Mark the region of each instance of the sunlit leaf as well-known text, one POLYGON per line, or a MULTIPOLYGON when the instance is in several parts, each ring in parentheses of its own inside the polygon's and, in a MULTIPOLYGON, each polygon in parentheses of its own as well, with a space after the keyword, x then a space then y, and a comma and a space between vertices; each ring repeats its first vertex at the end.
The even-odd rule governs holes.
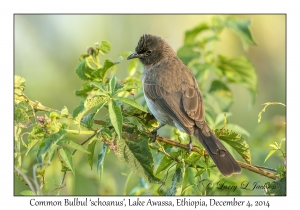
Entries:
POLYGON ((93 75, 92 74, 95 70, 89 67, 87 64, 86 60, 85 59, 80 61, 79 62, 76 67, 75 70, 76 73, 80 79, 85 80, 91 80, 93 79, 93 75))
POLYGON ((187 30, 185 33, 184 43, 189 43, 195 41, 196 36, 203 31, 209 29, 209 25, 205 23, 201 23, 201 24, 190 30, 187 30))
POLYGON ((95 47, 98 49, 102 52, 106 54, 110 51, 111 47, 111 45, 107 40, 103 40, 101 43, 101 45, 95 47))
POLYGON ((130 106, 134 107, 142 111, 147 112, 147 110, 140 104, 134 100, 133 100, 129 98, 124 97, 120 97, 114 96, 113 99, 116 100, 117 100, 129 105, 130 106))
POLYGON ((173 162, 173 160, 167 156, 164 156, 161 160, 159 164, 158 163, 158 167, 156 171, 156 175, 157 175, 169 167, 173 162))
POLYGON ((249 145, 243 137, 243 136, 231 130, 226 129, 220 130, 221 129, 216 129, 215 132, 216 136, 220 139, 224 141, 231 146, 234 150, 238 152, 245 161, 249 164, 251 164, 251 157, 249 145))
POLYGON ((109 84, 110 92, 113 93, 114 93, 116 85, 116 77, 114 76, 110 79, 109 84))
POLYGON ((72 155, 70 150, 66 148, 63 148, 59 149, 59 152, 62 159, 66 165, 72 172, 74 174, 75 174, 73 162, 72 155))
POLYGON ((248 45, 256 45, 255 41, 253 40, 251 32, 249 28, 251 21, 250 19, 241 19, 231 16, 228 16, 224 17, 214 17, 213 20, 213 24, 212 28, 216 29, 214 30, 218 32, 219 32, 225 27, 231 30, 236 33, 241 40, 243 45, 244 49, 248 49, 248 45))
POLYGON ((90 142, 88 145, 87 152, 88 150, 89 154, 87 156, 89 164, 91 168, 91 171, 93 167, 94 155, 95 146, 97 142, 97 139, 95 139, 91 141, 90 142))
POLYGON ((65 140, 60 140, 57 144, 61 146, 67 146, 77 150, 80 151, 84 152, 89 154, 90 152, 88 151, 80 145, 71 140, 67 139, 63 139, 65 140))
POLYGON ((153 175, 153 164, 154 166, 152 154, 148 146, 149 136, 136 130, 127 129, 126 132, 123 132, 123 138, 118 141, 118 153, 117 155, 120 160, 126 162, 131 170, 136 173, 147 181, 150 182, 158 183, 160 180, 153 175))
POLYGON ((116 132, 118 135, 120 139, 122 135, 122 131, 123 117, 120 108, 114 100, 110 100, 108 103, 108 108, 110 119, 112 124, 115 129, 116 132))
POLYGON ((243 86, 249 90, 252 104, 254 104, 257 91, 257 77, 254 66, 253 65, 245 56, 240 56, 230 59, 227 58, 223 56, 219 56, 219 60, 218 67, 222 70, 224 74, 227 78, 230 83, 234 83, 239 84, 243 86))
POLYGON ((278 149, 274 150, 276 149, 272 150, 268 153, 268 154, 264 161, 264 164, 277 150, 278 149))
POLYGON ((177 51, 177 55, 182 61, 185 65, 188 65, 189 62, 196 58, 199 58, 200 57, 200 53, 198 51, 194 51, 194 46, 190 44, 187 44, 183 46, 177 51))
POLYGON ((20 194, 24 196, 35 196, 36 194, 30 190, 25 190, 20 193, 20 194))
POLYGON ((233 103, 233 94, 232 92, 226 84, 220 80, 216 80, 212 81, 209 93, 213 95, 218 102, 218 103, 223 111, 223 112, 227 112, 233 103))
POLYGON ((100 181, 102 180, 103 168, 103 164, 107 149, 107 145, 105 144, 104 143, 101 151, 99 155, 98 155, 97 170, 97 174, 99 171, 100 177, 100 181))
POLYGON ((108 99, 108 97, 96 96, 91 99, 88 99, 86 100, 77 107, 75 108, 73 112, 73 116, 75 124, 81 125, 80 124, 81 120, 84 114, 85 115, 90 109, 95 108, 100 104, 106 103, 108 99))
POLYGON ((270 195, 275 196, 286 196, 286 177, 279 179, 272 182, 269 182, 265 183, 266 187, 264 188, 265 192, 265 195, 270 196, 270 195))
POLYGON ((39 149, 37 155, 37 159, 39 163, 42 163, 44 158, 45 153, 49 151, 52 147, 55 144, 60 140, 64 138, 67 133, 67 131, 65 130, 60 130, 59 132, 55 133, 49 135, 49 137, 42 139, 39 143, 39 149))
POLYGON ((173 196, 177 194, 179 194, 182 192, 178 192, 179 190, 178 188, 180 187, 182 179, 183 179, 183 168, 177 167, 179 168, 176 168, 175 172, 172 178, 172 183, 170 188, 166 195, 169 196, 173 196))
POLYGON ((125 86, 117 90, 114 94, 115 96, 118 95, 118 94, 123 92, 132 90, 133 89, 137 89, 141 87, 133 85, 131 86, 132 85, 128 86, 125 86))

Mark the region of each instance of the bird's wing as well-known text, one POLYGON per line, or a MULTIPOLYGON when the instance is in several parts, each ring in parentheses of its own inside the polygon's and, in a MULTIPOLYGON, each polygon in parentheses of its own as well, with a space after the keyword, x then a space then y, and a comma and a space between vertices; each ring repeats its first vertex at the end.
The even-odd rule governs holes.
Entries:
MULTIPOLYGON (((203 126, 206 125, 204 119, 204 110, 202 98, 198 85, 195 78, 188 68, 177 58, 174 58, 152 67, 152 68, 146 75, 144 81, 144 91, 147 98, 151 100, 167 114, 190 135, 193 135, 194 127, 196 125, 202 130, 203 126), (172 69, 167 69, 172 67, 172 69)), ((209 130, 204 129, 203 133, 209 135, 209 130)))

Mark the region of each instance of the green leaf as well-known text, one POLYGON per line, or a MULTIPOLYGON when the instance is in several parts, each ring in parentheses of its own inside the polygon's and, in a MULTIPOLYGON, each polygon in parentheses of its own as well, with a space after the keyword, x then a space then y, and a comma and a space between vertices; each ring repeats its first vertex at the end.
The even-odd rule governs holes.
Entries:
POLYGON ((253 65, 245 56, 239 56, 231 59, 227 59, 227 58, 223 56, 219 56, 219 60, 218 67, 222 70, 224 74, 227 78, 229 82, 239 84, 243 86, 249 90, 251 96, 251 100, 252 104, 254 104, 257 91, 257 77, 254 66, 253 65))
POLYGON ((14 75, 14 86, 15 88, 22 87, 24 89, 26 86, 26 80, 22 77, 18 75, 14 75))
POLYGON ((195 76, 197 80, 201 81, 201 78, 203 81, 203 76, 202 76, 207 70, 211 72, 213 72, 219 77, 220 77, 224 74, 222 74, 222 70, 219 68, 213 63, 204 63, 196 62, 191 66, 191 70, 195 69, 194 72, 195 76))
POLYGON ((201 169, 196 173, 195 177, 200 176, 207 170, 205 169, 201 169))
POLYGON ((195 41, 196 36, 203 31, 204 31, 210 28, 208 24, 206 23, 201 23, 201 24, 194 28, 185 32, 185 36, 184 43, 190 43, 194 41, 195 41))
POLYGON ((106 40, 104 40, 102 41, 100 46, 96 46, 96 48, 100 50, 101 52, 106 54, 110 51, 111 47, 111 44, 106 40))
POLYGON ((264 163, 278 150, 276 149, 272 150, 268 153, 268 154, 264 161, 264 163))
POLYGON ((200 53, 196 51, 193 50, 194 46, 190 44, 187 44, 183 46, 177 51, 177 55, 180 59, 185 65, 189 65, 187 64, 194 59, 199 58, 200 58, 200 53))
POLYGON ((72 172, 75 175, 74 167, 72 157, 71 151, 69 149, 65 148, 61 148, 60 150, 59 148, 59 152, 62 159, 66 165, 72 172))
POLYGON ((82 125, 87 128, 90 129, 91 129, 94 124, 94 117, 96 113, 89 113, 88 115, 84 117, 81 121, 81 125, 82 125))
POLYGON ((248 49, 248 45, 256 45, 252 37, 251 32, 249 28, 251 21, 252 20, 246 19, 239 19, 235 17, 231 16, 227 16, 225 17, 214 17, 212 23, 212 27, 217 33, 221 32, 224 28, 225 27, 231 30, 238 35, 242 42, 244 49, 248 49))
POLYGON ((271 144, 269 146, 276 150, 279 148, 280 148, 277 143, 277 142, 274 143, 277 145, 271 144))
POLYGON ((112 70, 115 65, 119 63, 118 61, 116 62, 114 62, 110 60, 105 60, 102 68, 100 68, 92 74, 96 77, 102 79, 103 83, 104 82, 106 81, 106 77, 109 70, 112 70))
POLYGON ((27 128, 31 126, 32 124, 30 118, 29 113, 32 112, 32 108, 30 107, 26 101, 23 101, 14 106, 14 121, 15 125, 16 125, 22 128, 27 128))
POLYGON ((128 104, 128 105, 138 109, 147 113, 147 110, 140 104, 134 100, 133 100, 129 98, 121 97, 114 96, 113 99, 116 100, 120 101, 124 103, 128 104))
POLYGON ((60 113, 62 117, 67 117, 68 118, 69 117, 69 113, 68 110, 66 106, 64 106, 64 107, 60 113))
POLYGON ((256 45, 256 44, 252 37, 251 33, 249 29, 250 23, 251 25, 251 20, 247 19, 245 20, 239 19, 232 17, 228 18, 224 21, 225 28, 226 27, 232 30, 238 35, 241 40, 243 44, 244 49, 248 49, 248 45, 256 45))
POLYGON ((183 168, 178 167, 175 171, 175 172, 172 178, 172 183, 171 187, 167 193, 166 195, 169 196, 173 196, 180 193, 181 192, 177 192, 183 178, 183 168))
POLYGON ((138 65, 138 59, 131 59, 129 62, 127 69, 128 75, 130 77, 131 77, 136 73, 138 65))
POLYGON ((133 89, 137 89, 141 87, 135 85, 131 85, 129 86, 125 86, 117 90, 113 95, 113 96, 117 96, 118 94, 123 92, 132 90, 133 89))
POLYGON ((83 102, 85 103, 81 103, 78 107, 75 108, 73 112, 73 116, 75 124, 80 124, 80 122, 83 116, 86 113, 91 109, 98 106, 99 104, 106 103, 108 99, 107 97, 97 96, 96 96, 91 99, 88 99, 83 102))
POLYGON ((23 191, 19 194, 26 196, 35 196, 36 194, 30 190, 25 190, 23 191))
POLYGON ((109 83, 110 93, 113 94, 115 90, 116 84, 116 77, 114 76, 110 79, 109 83))
POLYGON ((118 141, 117 155, 120 160, 126 162, 131 170, 135 173, 144 178, 147 182, 151 182, 158 183, 160 180, 153 175, 153 157, 148 145, 149 137, 145 134, 140 132, 136 129, 131 128, 127 129, 123 133, 123 138, 118 141))
POLYGON ((87 65, 87 61, 85 59, 80 61, 79 62, 76 67, 75 70, 76 73, 80 79, 85 80, 91 80, 95 77, 92 74, 95 70, 91 68, 87 65))
POLYGON ((61 146, 68 146, 74 149, 90 154, 90 152, 88 151, 80 145, 71 140, 67 139, 63 139, 65 140, 60 140, 57 144, 61 146))
POLYGON ((97 174, 99 171, 100 177, 100 183, 102 179, 103 169, 103 164, 107 149, 107 145, 105 144, 104 143, 101 151, 99 155, 98 156, 97 170, 97 174))
POLYGON ((270 195, 275 196, 286 196, 286 177, 282 178, 272 182, 268 182, 264 185, 266 185, 265 191, 265 195, 270 196, 270 195))
POLYGON ((21 99, 22 97, 18 95, 22 95, 26 87, 25 79, 17 75, 15 75, 14 78, 14 93, 17 95, 14 95, 14 99, 15 103, 19 103, 17 102, 22 101, 21 99))
POLYGON ((199 153, 193 152, 192 152, 185 158, 185 162, 191 165, 193 165, 199 162, 201 157, 202 157, 199 153))
POLYGON ((235 131, 237 133, 244 135, 248 137, 250 137, 250 134, 247 130, 236 124, 227 124, 226 127, 227 129, 235 131))
POLYGON ((97 58, 91 55, 85 58, 86 62, 86 64, 89 68, 93 70, 98 70, 96 69, 101 68, 101 65, 98 63, 97 58))
POLYGON ((93 160, 94 154, 95 146, 97 142, 97 139, 92 140, 94 141, 90 141, 90 143, 88 145, 88 149, 87 149, 89 153, 87 156, 89 164, 91 168, 91 171, 93 167, 93 163, 94 159, 93 160))
POLYGON ((210 94, 214 96, 220 106, 223 111, 223 112, 227 112, 233 103, 233 94, 232 92, 227 85, 220 80, 214 80, 211 84, 211 86, 209 92, 210 94))
POLYGON ((120 108, 114 100, 110 100, 108 103, 108 109, 111 122, 115 130, 119 137, 120 138, 122 137, 122 133, 123 117, 120 108))
POLYGON ((234 150, 238 152, 245 161, 249 164, 251 164, 251 158, 250 149, 248 144, 244 138, 239 134, 231 130, 225 129, 221 130, 217 129, 214 131, 216 135, 220 139, 224 141, 231 146, 234 150))
POLYGON ((169 167, 173 162, 173 160, 167 156, 164 156, 161 160, 159 164, 158 163, 158 167, 156 171, 156 175, 157 175, 169 167))
POLYGON ((27 151, 25 155, 26 156, 32 152, 39 149, 37 142, 40 142, 44 138, 45 132, 43 128, 40 128, 38 123, 35 123, 33 126, 32 130, 29 135, 28 138, 27 151))
POLYGON ((93 89, 95 89, 91 83, 92 82, 87 82, 81 86, 80 90, 76 90, 75 93, 75 95, 84 98, 82 99, 91 98, 93 97, 93 93, 95 90, 93 89))
POLYGON ((103 92, 107 92, 106 87, 102 84, 104 83, 96 82, 91 82, 92 85, 98 88, 103 92))
POLYGON ((46 161, 51 163, 56 153, 58 146, 59 145, 53 145, 49 150, 47 153, 48 160, 47 158, 46 161))
POLYGON ((49 137, 46 138, 41 140, 39 145, 39 149, 37 155, 37 159, 39 163, 42 163, 44 158, 45 153, 49 151, 52 147, 54 145, 60 140, 65 137, 65 136, 67 133, 67 131, 61 129, 59 132, 50 134, 49 137))

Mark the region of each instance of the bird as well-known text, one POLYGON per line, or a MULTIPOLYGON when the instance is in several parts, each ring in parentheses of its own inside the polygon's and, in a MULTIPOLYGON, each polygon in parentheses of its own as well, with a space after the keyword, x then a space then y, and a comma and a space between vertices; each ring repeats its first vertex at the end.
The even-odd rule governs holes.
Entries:
POLYGON ((192 136, 194 136, 203 146, 210 156, 221 173, 225 176, 240 173, 241 169, 239 165, 233 157, 224 146, 205 121, 205 112, 203 100, 198 84, 195 77, 185 64, 180 60, 172 47, 162 38, 158 36, 150 34, 143 34, 140 38, 134 52, 127 57, 127 60, 138 58, 143 66, 142 82, 145 100, 150 111, 160 124, 160 125, 151 132, 153 136, 153 141, 155 141, 158 130, 166 125, 178 128, 181 132, 185 132, 189 135, 188 152, 190 153, 193 145, 192 136))

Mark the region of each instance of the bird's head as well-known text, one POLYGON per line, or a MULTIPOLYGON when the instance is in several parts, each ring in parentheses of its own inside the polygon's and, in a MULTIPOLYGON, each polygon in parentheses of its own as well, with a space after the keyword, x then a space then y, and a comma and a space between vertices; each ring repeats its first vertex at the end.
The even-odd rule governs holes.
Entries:
MULTIPOLYGON (((139 59, 143 65, 147 66, 152 65, 158 62, 162 59, 163 59, 166 54, 166 49, 168 49, 171 47, 160 37, 148 34, 143 34, 145 35, 142 35, 138 43, 134 53, 127 57, 127 61, 128 60, 135 58, 139 58, 139 59)), ((171 51, 173 51, 172 48, 171 51)))

